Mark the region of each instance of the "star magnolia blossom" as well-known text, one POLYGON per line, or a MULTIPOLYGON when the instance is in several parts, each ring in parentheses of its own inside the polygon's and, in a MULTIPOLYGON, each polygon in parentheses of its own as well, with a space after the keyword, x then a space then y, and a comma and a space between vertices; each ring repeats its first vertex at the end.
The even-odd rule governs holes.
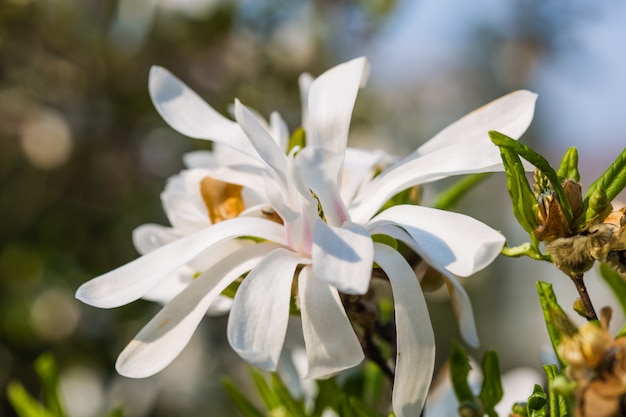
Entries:
POLYGON ((117 307, 141 297, 161 283, 165 277, 200 254, 210 258, 214 253, 208 249, 242 236, 254 236, 263 242, 244 246, 218 258, 172 300, 139 332, 118 358, 117 369, 123 376, 142 377, 157 373, 180 353, 214 299, 234 280, 249 271, 237 291, 229 317, 228 338, 232 347, 246 360, 265 369, 275 370, 284 341, 294 278, 297 286, 308 365, 307 378, 324 378, 360 363, 365 356, 345 312, 338 292, 361 295, 368 291, 373 261, 388 275, 393 292, 398 339, 393 404, 397 417, 420 415, 434 366, 434 337, 422 291, 413 269, 395 249, 372 241, 372 234, 384 234, 407 244, 433 267, 444 274, 460 320, 463 334, 472 345, 477 343, 471 306, 455 275, 467 276, 487 266, 499 253, 505 239, 493 229, 464 215, 416 206, 399 205, 375 214, 387 200, 402 189, 458 174, 502 170, 499 152, 486 137, 489 130, 497 130, 516 138, 523 133, 533 117, 535 95, 523 90, 502 98, 456 122, 404 159, 373 179, 367 177, 377 158, 362 158, 357 176, 347 181, 357 186, 345 187, 344 168, 348 130, 356 94, 367 75, 367 60, 360 58, 335 67, 311 82, 301 78, 305 100, 303 121, 307 145, 285 156, 273 131, 249 109, 235 101, 235 123, 221 116, 187 87, 162 68, 152 69, 150 84, 152 96, 158 111, 173 128, 188 136, 212 140, 240 151, 249 161, 213 171, 212 176, 256 190, 281 218, 282 224, 258 217, 238 216, 176 240, 81 286, 76 297, 97 307, 117 307))

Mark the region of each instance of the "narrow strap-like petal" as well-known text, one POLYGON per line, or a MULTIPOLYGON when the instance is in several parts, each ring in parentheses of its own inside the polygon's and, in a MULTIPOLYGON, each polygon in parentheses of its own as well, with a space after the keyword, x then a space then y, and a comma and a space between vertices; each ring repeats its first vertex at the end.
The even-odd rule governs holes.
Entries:
POLYGON ((309 261, 302 259, 295 253, 282 249, 276 249, 264 257, 247 276, 239 287, 235 296, 229 317, 228 326, 228 339, 231 346, 243 359, 256 366, 272 371, 276 369, 284 341, 288 322, 292 283, 297 265, 309 261))
POLYGON ((305 378, 317 379, 330 377, 343 370, 357 365, 365 358, 362 349, 350 322, 348 319, 337 290, 332 286, 316 277, 311 266, 307 266, 300 272, 298 283, 300 306, 302 314, 302 324, 308 363, 308 371, 305 378))
POLYGON ((371 237, 365 228, 354 223, 347 222, 341 227, 330 226, 318 218, 314 228, 312 257, 313 261, 313 268, 317 277, 334 286, 341 292, 349 294, 364 294, 368 291, 373 261, 373 245, 371 237))
POLYGON ((420 206, 404 205, 396 205, 382 212, 375 217, 370 224, 374 225, 378 222, 388 222, 399 225, 409 233, 420 249, 420 253, 437 265, 444 267, 453 274, 461 276, 469 276, 490 264, 500 253, 505 241, 503 235, 481 222, 469 216, 457 213, 420 206))
POLYGON ((422 155, 451 145, 462 144, 470 146, 481 141, 489 143, 488 131, 495 130, 517 139, 526 131, 533 118, 537 94, 524 90, 518 90, 497 99, 477 109, 445 128, 415 151, 422 155))
POLYGON ((413 271, 404 258, 392 248, 383 244, 375 243, 375 261, 389 277, 393 293, 397 334, 397 352, 394 385, 392 399, 393 409, 397 417, 410 417, 419 416, 424 405, 432 377, 435 361, 435 342, 433 330, 425 300, 419 283, 413 271))
POLYGON ((387 169, 373 180, 361 188, 353 203, 350 207, 350 213, 354 222, 365 222, 370 218, 394 195, 410 187, 431 182, 451 176, 473 173, 503 171, 503 165, 498 148, 491 143, 484 142, 470 145, 453 145, 433 151, 424 155, 417 155, 387 169))
POLYGON ((435 263, 412 238, 401 226, 389 223, 377 223, 374 227, 369 230, 372 234, 382 234, 387 235, 405 244, 409 248, 421 256, 424 262, 428 263, 434 269, 441 273, 452 303, 453 309, 459 324, 460 333, 466 342, 473 347, 478 347, 479 343, 473 309, 468 295, 464 288, 459 282, 455 276, 448 271, 442 266, 435 263))
POLYGON ((308 99, 308 114, 305 127, 307 142, 307 146, 320 147, 338 153, 343 154, 346 147, 349 128, 353 109, 359 87, 363 84, 369 72, 367 58, 361 57, 333 67, 314 80, 309 90, 308 99))
POLYGON ((222 116, 202 99, 191 89, 165 69, 154 65, 150 70, 149 85, 150 95, 156 109, 168 124, 180 133, 193 138, 213 140, 222 143, 248 155, 256 156, 256 154, 238 124, 222 116))
POLYGON ((77 298, 87 304, 102 308, 111 308, 121 306, 138 299, 160 283, 168 275, 213 245, 228 239, 243 236, 253 236, 286 245, 283 226, 269 220, 254 218, 235 218, 214 225, 182 238, 149 253, 129 263, 89 281, 79 287, 76 294, 77 298))
POLYGON ((349 219, 348 211, 340 195, 338 174, 341 169, 343 162, 343 154, 328 151, 318 148, 306 147, 299 152, 295 158, 295 162, 297 165, 307 186, 315 193, 321 205, 327 221, 330 225, 339 226, 349 219))
POLYGON ((177 296, 164 306, 150 322, 139 332, 118 357, 116 368, 120 374, 128 377, 139 378, 150 376, 158 372, 168 365, 182 350, 187 344, 211 303, 231 282, 252 268, 269 251, 276 248, 275 244, 263 243, 246 247, 226 257, 212 268, 206 271, 194 280, 177 296))
POLYGON ((143 224, 134 229, 132 235, 133 244, 138 252, 143 255, 159 248, 181 237, 181 235, 171 228, 156 224, 143 224))

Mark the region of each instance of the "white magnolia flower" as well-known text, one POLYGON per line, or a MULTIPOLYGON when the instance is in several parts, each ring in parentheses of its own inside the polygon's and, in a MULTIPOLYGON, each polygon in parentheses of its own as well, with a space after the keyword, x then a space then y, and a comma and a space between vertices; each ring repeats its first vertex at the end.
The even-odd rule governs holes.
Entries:
POLYGON ((307 86, 307 78, 300 79, 306 101, 303 120, 307 146, 286 156, 279 145, 278 134, 237 100, 235 104, 236 122, 225 119, 167 71, 155 67, 151 75, 151 94, 160 113, 173 128, 188 136, 213 140, 242 152, 250 161, 213 172, 215 178, 255 189, 280 217, 283 223, 240 215, 174 241, 81 286, 76 297, 98 307, 114 307, 128 303, 150 292, 170 273, 202 253, 210 259, 214 255, 213 264, 169 302, 121 353, 117 366, 119 373, 140 378, 158 372, 180 353, 213 300, 233 281, 250 270, 237 291, 229 318, 228 335, 232 347, 246 360, 265 369, 274 370, 283 346, 295 275, 307 355, 309 378, 323 378, 360 363, 364 355, 342 305, 338 292, 363 295, 368 289, 373 261, 388 275, 393 291, 398 339, 393 404, 397 416, 420 415, 434 366, 434 337, 422 291, 411 265, 391 247, 372 241, 371 234, 385 234, 403 242, 444 275, 457 310, 463 334, 470 343, 477 343, 470 303, 454 275, 468 276, 488 265, 500 251, 505 239, 491 228, 467 216, 418 206, 398 205, 375 215, 385 202, 400 190, 453 175, 502 169, 500 154, 487 138, 488 130, 498 130, 516 138, 524 132, 533 117, 535 94, 522 91, 504 97, 451 125, 408 157, 372 180, 369 174, 379 158, 361 158, 352 178, 342 178, 349 125, 357 91, 367 73, 367 61, 360 58, 332 68, 307 86), (218 257, 210 249, 244 235, 264 240, 218 257), (324 218, 317 213, 320 204, 324 218))

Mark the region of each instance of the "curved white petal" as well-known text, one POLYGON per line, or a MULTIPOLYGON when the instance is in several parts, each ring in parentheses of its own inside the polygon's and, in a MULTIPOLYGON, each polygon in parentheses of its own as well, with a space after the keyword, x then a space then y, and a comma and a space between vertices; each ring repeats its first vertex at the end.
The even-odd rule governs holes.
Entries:
POLYGON ((164 68, 153 65, 150 71, 149 82, 150 95, 156 109, 169 125, 183 135, 194 138, 211 140, 222 143, 248 155, 256 156, 256 154, 238 124, 224 117, 211 107, 186 85, 164 68))
POLYGON ((396 205, 382 212, 372 219, 371 224, 373 228, 377 222, 389 222, 399 225, 409 233, 420 249, 420 254, 424 255, 436 265, 440 265, 455 275, 468 276, 482 269, 492 262, 499 254, 505 242, 504 236, 483 223, 471 217, 457 213, 420 206, 404 205, 396 205))
POLYGON ((347 221, 342 227, 334 227, 327 224, 318 218, 316 222, 313 237, 313 245, 312 256, 314 272, 320 279, 332 285, 342 292, 348 294, 365 294, 369 287, 373 262, 373 244, 369 232, 361 226, 347 221))
POLYGON ((424 155, 417 155, 387 169, 380 175, 360 189, 358 194, 350 208, 350 213, 354 221, 361 223, 366 221, 378 211, 386 201, 399 192, 413 186, 435 181, 449 176, 473 173, 499 171, 504 170, 498 148, 491 143, 484 142, 470 145, 454 145, 436 150, 424 155))
POLYGON ((474 348, 479 347, 479 341, 473 309, 471 302, 467 293, 464 288, 453 275, 447 271, 436 268, 443 274, 447 290, 450 297, 454 312, 458 322, 461 335, 468 345, 474 348))
POLYGON ((307 146, 319 147, 342 154, 346 147, 350 122, 354 105, 359 87, 364 84, 368 74, 368 63, 366 58, 361 57, 336 66, 327 71, 314 80, 310 87, 308 97, 308 114, 305 127, 306 133, 307 146))
POLYGON ((116 368, 120 374, 128 377, 139 378, 150 376, 160 371, 175 359, 187 344, 210 305, 221 292, 235 279, 252 268, 269 251, 277 247, 273 244, 264 243, 243 248, 226 257, 222 261, 190 283, 187 288, 160 310, 154 318, 139 332, 118 357, 116 368))
POLYGON ((357 365, 365 358, 358 339, 347 316, 338 293, 334 287, 316 277, 311 267, 307 266, 300 273, 298 281, 299 298, 302 315, 302 324, 308 363, 308 372, 304 378, 317 379, 330 377, 343 370, 357 365))
POLYGON ((298 79, 298 83, 300 92, 301 106, 301 126, 304 127, 308 126, 308 97, 311 86, 314 80, 313 76, 308 73, 302 73, 298 79))
POLYGON ((497 99, 477 109, 445 128, 415 151, 421 155, 452 145, 462 144, 466 146, 472 146, 479 141, 491 143, 487 131, 495 130, 517 139, 526 131, 532 120, 534 113, 537 94, 524 90, 518 90, 497 99))
POLYGON ((171 228, 156 224, 143 224, 134 229, 132 235, 133 244, 138 252, 143 255, 169 243, 181 237, 181 235, 171 228))
POLYGON ((301 171, 307 186, 315 193, 321 205, 327 221, 330 225, 339 226, 349 219, 348 211, 341 197, 339 190, 339 180, 338 175, 343 163, 343 154, 341 154, 307 146, 298 153, 295 159, 295 162, 301 171))
POLYGON ((389 278, 391 284, 394 301, 395 316, 397 332, 397 352, 394 385, 392 399, 393 409, 397 417, 412 417, 420 415, 429 389, 435 362, 435 343, 434 334, 425 300, 419 283, 412 269, 400 254, 390 247, 379 243, 375 243, 375 261, 385 272, 389 278))
POLYGON ((375 170, 379 164, 387 159, 391 159, 389 155, 382 151, 372 151, 354 148, 347 148, 341 177, 340 192, 342 200, 347 203, 352 201, 360 186, 366 181, 371 180, 376 173, 375 170))
POLYGON ((148 292, 179 267, 187 263, 209 247, 224 240, 242 236, 253 236, 286 245, 283 226, 269 220, 254 218, 234 218, 214 225, 182 238, 145 255, 129 263, 89 281, 79 287, 76 293, 76 298, 86 303, 97 307, 106 308, 118 307, 138 299, 148 292))
POLYGON ((228 339, 231 346, 243 359, 256 366, 272 371, 276 369, 284 341, 288 322, 292 283, 297 264, 309 261, 302 259, 295 253, 282 249, 276 249, 264 257, 248 275, 238 289, 233 302, 228 322, 228 339))
POLYGON ((250 142, 261 158, 271 169, 274 177, 279 179, 281 185, 286 189, 287 185, 286 173, 287 167, 287 158, 276 142, 268 131, 254 114, 238 100, 235 100, 235 115, 238 122, 249 138, 250 142))
POLYGON ((422 257, 425 262, 441 273, 445 282, 459 326, 460 332, 465 341, 472 347, 478 347, 479 344, 475 319, 471 302, 467 293, 464 288, 458 281, 455 276, 448 271, 442 266, 437 264, 432 260, 404 229, 397 225, 388 223, 378 223, 368 231, 373 234, 384 234, 404 243, 412 250, 422 257))
POLYGON ((289 131, 287 125, 284 120, 278 112, 272 112, 270 116, 270 131, 272 136, 275 140, 278 146, 283 153, 287 154, 288 147, 289 143, 289 131))

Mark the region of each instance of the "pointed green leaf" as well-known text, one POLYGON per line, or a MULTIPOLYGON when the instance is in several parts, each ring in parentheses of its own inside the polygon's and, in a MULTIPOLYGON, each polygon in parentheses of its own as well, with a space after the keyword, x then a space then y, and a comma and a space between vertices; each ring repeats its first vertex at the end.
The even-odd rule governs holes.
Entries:
POLYGON ((583 202, 583 211, 584 215, 581 220, 583 220, 579 226, 579 230, 584 230, 590 225, 599 221, 601 221, 611 212, 612 208, 611 199, 609 199, 605 189, 599 185, 589 195, 588 191, 589 198, 586 196, 583 202))
POLYGON ((221 381, 227 393, 237 408, 244 417, 265 417, 263 413, 259 410, 248 400, 246 395, 241 392, 229 379, 225 378, 221 381))
MULTIPOLYGON (((592 197, 599 198, 598 190, 601 189, 600 196, 603 193, 609 203, 626 187, 626 147, 607 170, 595 181, 590 185, 584 198, 585 220, 589 220, 594 215, 591 213, 587 214, 587 210, 590 206, 592 197)), ((598 211, 597 207, 595 211, 598 211)))
POLYGON ((451 186, 439 193, 434 204, 434 208, 444 210, 448 210, 451 208, 465 195, 475 186, 491 176, 491 173, 479 173, 465 176, 451 186))
POLYGON ((569 224, 571 224, 573 217, 572 210, 569 203, 557 174, 545 158, 529 147, 505 135, 495 131, 490 131, 489 135, 493 143, 502 149, 507 149, 520 156, 532 164, 542 172, 550 181, 552 187, 558 196, 560 202, 564 213, 569 224))
POLYGON ((562 158, 561 163, 557 172, 557 175, 561 183, 568 179, 571 179, 577 182, 581 181, 580 180, 580 175, 578 169, 578 153, 576 148, 570 147, 566 152, 562 158))
POLYGON ((554 381, 559 375, 558 369, 555 364, 543 365, 544 372, 546 373, 548 385, 548 400, 549 416, 558 417, 568 417, 568 410, 567 403, 564 397, 556 392, 554 388, 554 381))
POLYGON ((249 372, 253 380, 255 386, 267 410, 273 410, 281 406, 281 402, 279 397, 274 391, 268 382, 264 373, 261 371, 251 366, 249 368, 249 372))
POLYGON ((58 388, 58 372, 55 360, 52 355, 48 353, 44 353, 35 360, 34 366, 43 387, 45 404, 52 414, 58 417, 66 417, 65 407, 63 406, 58 388))
POLYGON ((483 406, 484 412, 490 417, 498 417, 494 407, 502 400, 503 392, 500 375, 498 356, 496 352, 491 350, 484 353, 482 364, 483 378, 483 382, 479 396, 483 406))
POLYGON ((527 180, 523 165, 517 154, 507 149, 501 148, 501 154, 506 175, 507 181, 507 187, 512 203, 513 212, 516 218, 524 230, 531 234, 537 229, 536 210, 537 201, 527 180))
POLYGON ((474 395, 467 380, 469 373, 471 369, 467 355, 464 349, 457 343, 453 341, 450 357, 450 376, 453 389, 460 404, 464 402, 472 403, 476 402, 474 395))
POLYGON ((27 392, 21 383, 13 381, 8 384, 7 389, 7 393, 8 399, 16 413, 20 417, 57 417, 45 408, 40 402, 27 392))
POLYGON ((272 373, 271 377, 273 390, 276 395, 280 401, 282 407, 287 411, 289 416, 294 417, 306 417, 306 413, 304 407, 304 402, 294 399, 288 389, 278 376, 276 373, 272 373))
POLYGON ((350 397, 349 400, 351 407, 357 412, 358 416, 363 417, 385 417, 380 414, 368 406, 361 400, 355 397, 350 397))
POLYGON ((301 127, 300 127, 294 131, 291 136, 289 141, 288 148, 288 154, 293 149, 297 147, 300 148, 304 148, 306 141, 306 137, 305 130, 301 127))
POLYGON ((527 405, 527 409, 529 417, 546 417, 548 414, 547 400, 547 396, 542 387, 538 385, 535 385, 534 390, 530 397, 528 399, 527 405))
POLYGON ((577 329, 575 325, 563 310, 558 303, 551 284, 539 281, 536 284, 536 285, 545 320, 546 325, 553 348, 561 364, 564 364, 558 354, 558 347, 566 335, 570 336, 576 333, 577 329))
POLYGON ((613 292, 623 311, 626 315, 626 281, 622 275, 616 271, 612 269, 609 265, 605 263, 601 263, 600 268, 600 272, 602 277, 609 286, 613 292))

